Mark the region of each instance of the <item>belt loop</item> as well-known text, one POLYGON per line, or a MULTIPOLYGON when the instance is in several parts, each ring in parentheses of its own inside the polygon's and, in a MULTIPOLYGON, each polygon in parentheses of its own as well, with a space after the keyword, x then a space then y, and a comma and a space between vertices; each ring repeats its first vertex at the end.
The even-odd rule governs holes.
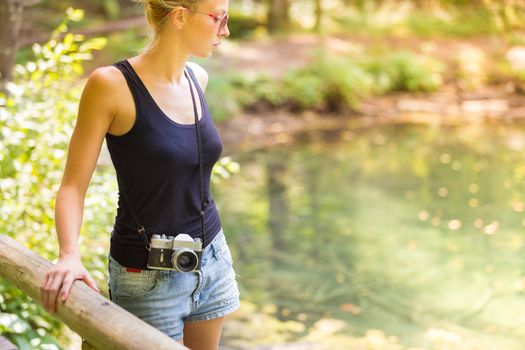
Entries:
POLYGON ((212 240, 209 245, 211 246, 212 252, 213 257, 217 258, 219 250, 218 246, 217 248, 217 244, 216 240, 212 240))

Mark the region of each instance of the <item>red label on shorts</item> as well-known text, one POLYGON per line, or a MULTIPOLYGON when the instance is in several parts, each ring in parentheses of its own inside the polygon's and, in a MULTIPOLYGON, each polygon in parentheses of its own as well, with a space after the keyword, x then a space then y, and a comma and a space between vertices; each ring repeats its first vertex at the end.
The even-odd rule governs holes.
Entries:
POLYGON ((126 268, 126 272, 128 272, 139 273, 143 271, 141 269, 131 268, 126 268))

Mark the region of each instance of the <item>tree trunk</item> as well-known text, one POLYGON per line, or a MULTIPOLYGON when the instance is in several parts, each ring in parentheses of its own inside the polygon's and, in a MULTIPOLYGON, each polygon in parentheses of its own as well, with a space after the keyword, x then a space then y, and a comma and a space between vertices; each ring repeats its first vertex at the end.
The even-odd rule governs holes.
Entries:
POLYGON ((271 33, 287 30, 289 26, 289 0, 270 0, 270 6, 268 16, 268 28, 271 33))
POLYGON ((322 8, 322 0, 315 0, 315 20, 316 18, 314 29, 316 32, 320 32, 321 31, 322 17, 323 13, 322 8))
POLYGON ((289 208, 287 198, 287 185, 285 179, 287 172, 287 164, 288 160, 285 154, 271 154, 268 160, 267 167, 267 180, 269 205, 268 226, 272 239, 272 244, 274 251, 280 252, 284 252, 288 251, 284 238, 284 234, 288 225, 289 213, 289 208))
MULTIPOLYGON (((289 207, 287 197, 287 185, 285 180, 287 171, 287 166, 288 160, 286 154, 270 154, 267 165, 267 180, 269 207, 268 226, 272 241, 272 251, 270 255, 272 266, 272 271, 279 271, 281 262, 278 258, 279 255, 289 252, 284 235, 285 235, 289 217, 289 207)), ((270 283, 269 287, 271 291, 277 291, 281 282, 272 276, 269 281, 270 283)), ((279 299, 275 298, 275 303, 277 306, 277 315, 278 319, 283 320, 282 315, 282 306, 279 299)))
POLYGON ((2 0, 0 3, 0 91, 6 92, 6 83, 12 79, 12 72, 15 62, 15 55, 17 50, 18 36, 21 27, 24 2, 23 0, 2 0))

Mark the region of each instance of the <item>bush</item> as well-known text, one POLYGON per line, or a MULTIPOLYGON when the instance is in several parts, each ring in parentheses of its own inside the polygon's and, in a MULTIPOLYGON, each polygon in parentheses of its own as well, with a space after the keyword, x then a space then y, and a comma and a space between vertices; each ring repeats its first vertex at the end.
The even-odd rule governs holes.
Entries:
MULTIPOLYGON (((35 60, 15 67, 14 81, 8 84, 9 97, 0 97, 0 104, 6 106, 0 113, 0 148, 6 151, 0 154, 0 188, 3 198, 0 208, 1 231, 24 243, 30 249, 47 259, 54 260, 57 256, 57 240, 54 231, 54 199, 61 180, 67 146, 73 128, 81 86, 78 81, 83 72, 82 62, 91 59, 91 51, 102 48, 106 40, 98 38, 85 41, 83 36, 69 33, 60 40, 60 35, 67 32, 69 21, 80 21, 84 15, 81 10, 67 9, 67 17, 53 33, 50 41, 43 45, 34 44, 33 48, 35 60)), ((41 305, 34 302, 11 284, 0 280, 0 332, 22 349, 60 349, 61 323, 44 311, 41 305)), ((111 220, 107 195, 113 182, 109 181, 105 175, 96 173, 87 199, 84 228, 85 237, 90 238, 108 229, 103 225, 111 220)), ((93 276, 99 280, 106 275, 102 255, 98 260, 88 264, 88 269, 94 270, 93 276)), ((90 256, 101 253, 97 251, 90 256)))
POLYGON ((221 115, 239 113, 243 107, 253 108, 261 105, 267 107, 287 107, 294 111, 309 109, 321 111, 340 111, 357 107, 362 99, 369 96, 387 93, 393 91, 424 92, 437 90, 443 83, 443 64, 431 58, 404 51, 387 54, 367 54, 354 58, 335 55, 325 51, 318 51, 308 66, 288 71, 280 81, 266 75, 247 76, 237 75, 223 75, 218 79, 210 80, 209 100, 213 110, 220 121, 225 118, 221 115))
POLYGON ((264 104, 268 104, 274 106, 278 106, 282 105, 285 101, 285 97, 282 93, 282 87, 280 86, 280 82, 266 74, 262 74, 255 79, 251 80, 249 84, 250 90, 253 94, 255 100, 264 104))
POLYGON ((419 10, 413 11, 407 19, 406 25, 411 33, 416 36, 428 38, 441 36, 444 37, 468 37, 493 34, 494 30, 491 25, 487 25, 491 20, 491 16, 483 7, 475 6, 460 6, 456 7, 446 7, 447 17, 432 15, 427 12, 419 10))
POLYGON ((234 11, 229 13, 230 19, 228 23, 228 28, 230 32, 232 38, 240 39, 244 38, 248 38, 252 36, 255 31, 259 28, 264 26, 263 22, 252 15, 248 15, 241 12, 234 11))
POLYGON ((416 92, 420 91, 424 92, 437 90, 442 85, 443 81, 442 74, 444 70, 443 64, 431 58, 419 55, 406 51, 402 51, 393 53, 384 57, 375 57, 362 60, 364 68, 374 77, 375 84, 377 92, 401 91, 416 92))
POLYGON ((312 108, 332 111, 356 107, 362 98, 376 94, 381 94, 393 91, 407 91, 411 92, 422 91, 435 91, 443 84, 442 74, 445 67, 436 60, 409 52, 403 51, 385 55, 366 55, 355 58, 341 57, 322 52, 317 57, 308 67, 292 71, 285 75, 281 86, 282 94, 292 106, 302 109, 312 108))
POLYGON ((309 109, 321 109, 324 101, 322 91, 322 82, 320 76, 309 74, 301 74, 297 71, 291 71, 284 76, 283 83, 283 91, 289 100, 289 102, 294 108, 309 109))
MULTIPOLYGON (((9 97, 0 96, 0 105, 6 105, 0 112, 0 189, 2 196, 0 207, 0 229, 42 257, 54 261, 58 254, 54 215, 54 200, 59 187, 66 159, 66 151, 76 118, 78 103, 82 88, 83 63, 92 58, 91 51, 101 49, 106 43, 105 39, 97 38, 85 41, 83 36, 67 33, 61 41, 59 37, 67 32, 69 21, 80 21, 84 15, 81 10, 67 9, 67 18, 53 33, 50 41, 43 45, 33 45, 34 60, 15 67, 14 81, 8 84, 9 97)), ((0 279, 0 334, 8 338, 20 349, 64 349, 59 343, 67 343, 62 323, 46 312, 40 304, 33 301, 14 286, 0 279)), ((114 217, 117 187, 113 171, 101 171, 100 167, 93 174, 85 201, 81 238, 81 253, 85 266, 99 283, 107 281, 107 248, 98 243, 104 241, 108 243, 114 217)), ((238 164, 226 157, 220 161, 214 169, 218 179, 227 177, 238 170, 238 164)))
POLYGON ((331 55, 321 50, 316 56, 312 63, 307 67, 291 71, 286 74, 281 85, 281 93, 294 108, 303 109, 313 108, 323 110, 334 111, 357 107, 360 99, 371 94, 373 83, 372 78, 359 64, 348 58, 331 55))
POLYGON ((224 74, 221 75, 217 75, 210 79, 206 88, 206 99, 210 108, 209 108, 214 120, 218 122, 226 120, 242 111, 242 107, 239 101, 236 97, 236 91, 231 82, 231 76, 224 74))

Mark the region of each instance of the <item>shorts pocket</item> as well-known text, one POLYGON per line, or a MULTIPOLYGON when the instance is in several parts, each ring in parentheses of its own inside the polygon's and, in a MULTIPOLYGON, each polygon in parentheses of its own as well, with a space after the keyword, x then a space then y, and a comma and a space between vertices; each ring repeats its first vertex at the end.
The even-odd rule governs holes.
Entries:
POLYGON ((139 272, 129 272, 117 262, 114 259, 110 258, 109 265, 109 284, 113 299, 124 298, 144 298, 155 293, 161 283, 159 273, 159 271, 153 270, 143 270, 139 272))
POLYGON ((129 272, 123 271, 120 273, 116 287, 117 291, 116 290, 117 297, 144 298, 154 293, 159 283, 159 279, 157 271, 151 271, 136 272, 129 272))

